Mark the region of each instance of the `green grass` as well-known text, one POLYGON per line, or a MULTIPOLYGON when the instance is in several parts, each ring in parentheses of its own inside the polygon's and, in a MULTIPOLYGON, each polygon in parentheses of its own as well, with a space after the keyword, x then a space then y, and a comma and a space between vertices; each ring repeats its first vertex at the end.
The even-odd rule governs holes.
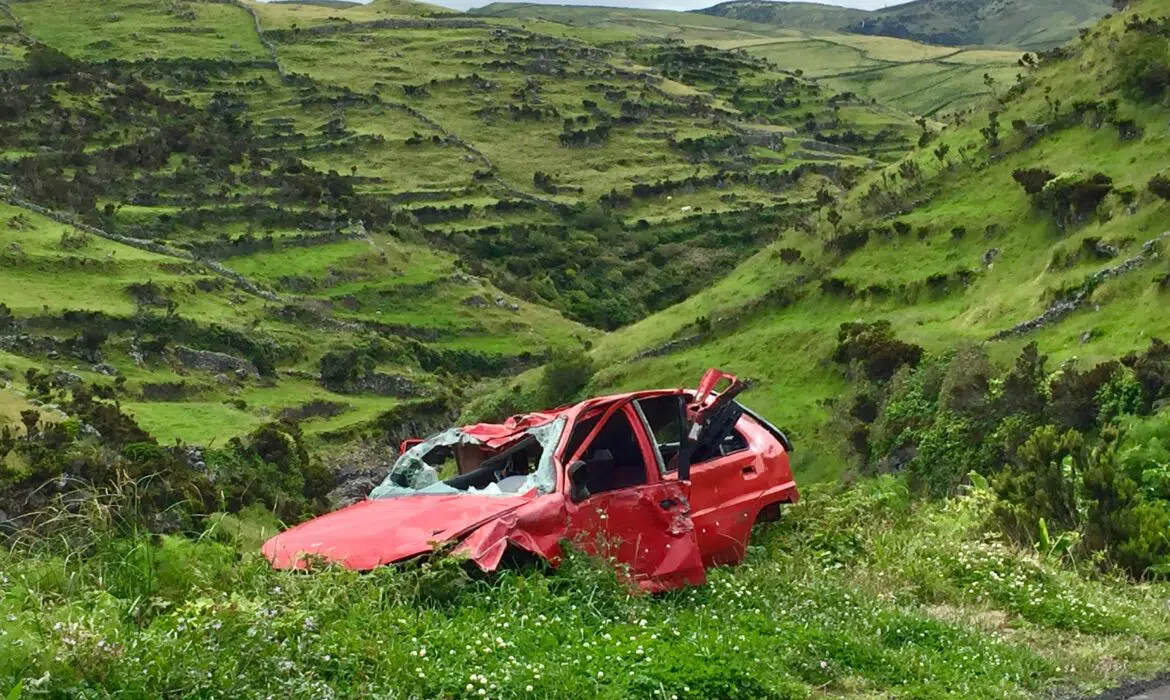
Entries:
MULTIPOLYGON (((819 214, 814 220, 816 232, 781 230, 775 243, 750 258, 713 285, 674 306, 600 339, 592 353, 600 370, 586 392, 693 384, 706 368, 715 365, 758 381, 744 401, 792 432, 798 448, 796 475, 804 481, 838 477, 843 467, 825 404, 848 390, 841 371, 829 362, 840 323, 889 319, 900 337, 938 354, 963 344, 982 344, 998 332, 1040 315, 1056 290, 1078 286, 1087 276, 1138 254, 1142 244, 1166 231, 1170 205, 1144 191, 1147 180, 1164 169, 1170 144, 1164 128, 1165 109, 1157 105, 1137 105, 1122 99, 1120 113, 1144 127, 1144 138, 1122 142, 1115 128, 1079 125, 1054 132, 1027 149, 1020 134, 1004 134, 1003 152, 989 159, 978 131, 986 122, 982 115, 940 137, 952 149, 945 167, 931 154, 938 141, 912 157, 921 166, 924 180, 893 187, 913 189, 908 213, 882 218, 860 208, 863 195, 881 174, 862 181, 840 207, 846 218, 839 228, 890 226, 895 221, 909 225, 909 234, 872 234, 866 246, 841 259, 825 253, 823 243, 836 232, 819 214), (1012 177, 1014 169, 1042 166, 1054 171, 1105 172, 1118 188, 1132 187, 1138 195, 1131 208, 1112 195, 1089 221, 1068 231, 1058 230, 1050 215, 1036 210, 1012 177), (1086 238, 1097 238, 1120 248, 1115 260, 1084 261, 1067 269, 1050 267, 1055 253, 1078 250, 1086 238), (705 318, 713 329, 698 344, 658 357, 635 359, 640 352, 698 332, 705 318), (786 290, 797 295, 795 304, 752 306, 771 292, 786 290), (851 284, 858 292, 847 296, 821 291, 821 281, 830 278, 851 284), (943 292, 930 291, 931 276, 970 274, 943 292), (781 248, 799 248, 806 262, 785 264, 778 255, 781 248), (975 148, 966 159, 958 151, 968 144, 975 148), (983 260, 992 248, 998 251, 989 266, 983 260)), ((1026 343, 1035 340, 1055 365, 1075 358, 1084 367, 1147 347, 1150 338, 1170 336, 1170 318, 1156 310, 1167 302, 1159 281, 1167 269, 1156 258, 1137 271, 1107 281, 1095 290, 1088 307, 1039 332, 986 346, 995 360, 1008 364, 1026 343)), ((1101 43, 1092 43, 1079 56, 1036 73, 1034 86, 999 115, 1004 127, 1019 117, 1032 124, 1052 117, 1044 94, 1061 94, 1071 103, 1086 83, 1075 68, 1084 67, 1111 96, 1112 70, 1101 43)), ((1104 32, 1117 31, 1121 19, 1114 19, 1104 32)), ((531 373, 519 381, 527 387, 537 378, 531 373)))
POLYGON ((131 0, 106 0, 78 5, 67 0, 22 0, 11 4, 11 9, 21 21, 25 30, 41 41, 57 47, 76 58, 98 60, 115 57, 125 60, 179 56, 242 60, 266 59, 267 55, 255 32, 252 19, 245 10, 227 3, 142 3, 131 0))
POLYGON ((992 503, 984 493, 938 505, 911 506, 899 481, 883 480, 847 492, 811 493, 782 523, 759 529, 746 565, 712 571, 707 586, 657 598, 632 594, 603 569, 576 555, 555 575, 506 573, 492 581, 472 581, 457 567, 439 563, 359 575, 331 569, 306 575, 271 572, 253 549, 272 527, 270 516, 226 517, 198 541, 168 535, 154 542, 120 539, 115 532, 77 533, 95 542, 85 556, 66 556, 51 549, 4 551, 0 627, 9 650, 0 660, 0 684, 53 693, 91 689, 140 696, 185 692, 286 696, 411 694, 423 697, 668 697, 867 698, 894 694, 907 697, 1021 698, 1102 687, 1161 667, 1170 641, 1166 586, 1134 585, 1084 574, 986 539, 983 529, 992 503), (230 543, 246 548, 241 558, 230 543))
POLYGON ((947 45, 979 44, 1027 47, 1031 49, 1044 49, 1063 43, 1075 37, 1079 29, 1091 26, 1111 9, 1110 4, 1096 0, 1078 0, 1074 2, 1051 0, 1009 0, 992 6, 975 8, 970 4, 955 0, 930 0, 868 11, 797 2, 778 5, 758 0, 740 0, 718 4, 698 12, 721 18, 753 21, 806 30, 861 31, 871 34, 907 37, 919 41, 947 45))
MULTIPOLYGON (((542 18, 567 24, 583 30, 623 32, 627 41, 645 35, 666 37, 694 44, 705 44, 727 49, 740 49, 773 62, 781 69, 801 72, 840 92, 849 91, 908 112, 926 115, 961 110, 984 103, 991 92, 984 84, 983 75, 989 73, 1002 91, 1014 83, 1022 50, 1004 49, 968 49, 930 45, 893 37, 850 34, 832 31, 842 25, 784 23, 780 26, 750 20, 751 15, 743 15, 741 19, 697 13, 568 6, 495 3, 473 12, 494 17, 542 18)), ((798 14, 825 7, 788 3, 798 14)), ((833 15, 855 12, 833 7, 833 15)))

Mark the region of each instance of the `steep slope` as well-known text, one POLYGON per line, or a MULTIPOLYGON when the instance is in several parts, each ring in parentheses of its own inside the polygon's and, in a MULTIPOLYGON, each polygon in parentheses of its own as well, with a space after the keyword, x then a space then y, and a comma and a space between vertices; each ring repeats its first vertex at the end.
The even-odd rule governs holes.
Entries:
POLYGON ((1164 231, 1170 230, 1170 204, 1148 186, 1170 160, 1163 72, 1170 59, 1163 19, 1146 25, 1132 19, 1144 10, 1160 10, 1158 3, 1139 3, 1127 13, 1104 22, 1087 39, 1055 53, 1003 99, 994 115, 983 113, 946 130, 920 152, 863 182, 842 202, 823 207, 814 233, 791 230, 708 290, 600 341, 592 353, 600 370, 590 390, 673 383, 715 364, 760 380, 746 402, 790 428, 809 449, 798 460, 804 478, 837 474, 849 463, 836 452, 845 438, 830 422, 852 385, 832 359, 841 323, 888 320, 897 336, 937 353, 965 344, 982 344, 996 360, 1007 362, 1032 340, 1057 363, 1078 357, 1083 366, 1145 348, 1152 338, 1169 334, 1164 231), (1055 176, 1047 189, 1031 197, 1016 180, 1015 172, 1040 168, 1055 176), (1110 179, 1104 188, 1091 184, 1098 173, 1110 179), (1042 324, 1021 325, 1040 317, 1042 324))
POLYGON ((493 3, 472 13, 487 16, 543 19, 568 24, 574 27, 612 33, 611 42, 636 42, 648 37, 660 37, 732 50, 741 50, 764 59, 785 70, 797 71, 839 91, 852 93, 917 115, 938 116, 976 106, 1000 87, 1015 83, 1021 50, 959 49, 928 45, 904 39, 845 33, 823 29, 792 28, 711 15, 665 11, 509 3, 493 3))
POLYGON ((1048 48, 1065 42, 1109 12, 1112 6, 1103 0, 921 0, 869 12, 804 3, 771 2, 764 0, 735 0, 697 11, 712 15, 774 24, 799 29, 826 29, 909 39, 928 43, 954 46, 979 44, 984 45, 1016 46, 1033 50, 1048 48))
POLYGON ((379 413, 400 404, 445 409, 478 381, 538 364, 550 348, 575 345, 687 297, 768 243, 777 230, 810 213, 817 190, 838 189, 881 161, 895 161, 912 145, 917 129, 905 116, 820 87, 750 57, 650 42, 613 50, 588 44, 589 33, 551 24, 448 16, 423 4, 380 2, 355 7, 197 2, 156 5, 120 0, 74 11, 66 0, 31 0, 12 4, 11 69, 0 87, 7 115, 0 168, 11 204, 32 218, 12 218, 5 269, 26 293, 8 299, 5 363, 16 376, 29 369, 74 371, 87 380, 115 371, 125 377, 123 402, 156 436, 203 442, 231 437, 273 416, 303 416, 309 431, 348 439, 379 413), (113 265, 125 245, 165 257, 113 265), (93 239, 109 240, 115 248, 88 254, 93 239), (37 276, 41 269, 69 269, 55 278, 37 276))

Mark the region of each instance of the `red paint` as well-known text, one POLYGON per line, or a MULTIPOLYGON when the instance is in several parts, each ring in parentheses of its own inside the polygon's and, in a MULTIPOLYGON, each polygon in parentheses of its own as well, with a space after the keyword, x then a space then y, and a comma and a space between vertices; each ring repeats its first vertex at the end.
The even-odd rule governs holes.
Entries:
POLYGON ((426 554, 440 543, 456 543, 454 554, 466 557, 484 571, 497 570, 509 548, 531 553, 556 565, 562 556, 561 542, 569 539, 588 553, 612 557, 627 568, 634 583, 651 593, 705 582, 704 566, 739 562, 744 555, 751 529, 763 507, 798 500, 798 494, 781 437, 752 417, 735 413, 723 425, 734 425, 735 435, 726 430, 716 450, 690 467, 690 481, 680 481, 676 469, 680 457, 664 457, 671 444, 658 442, 641 418, 645 400, 685 401, 685 421, 707 424, 745 386, 732 375, 710 369, 696 391, 660 390, 601 397, 551 411, 513 417, 501 424, 478 424, 461 429, 495 451, 519 442, 526 430, 563 416, 569 422, 556 449, 557 487, 553 493, 498 496, 470 495, 417 495, 365 501, 305 523, 273 537, 262 550, 276 568, 303 568, 306 553, 360 571, 426 554), (580 458, 585 462, 577 479, 599 490, 576 502, 567 467, 580 458), (600 415, 599 419, 567 455, 575 426, 600 415), (604 429, 614 419, 622 421, 619 439, 604 429), (723 381, 729 382, 721 394, 714 390, 723 381), (622 448, 616 459, 609 447, 622 448))

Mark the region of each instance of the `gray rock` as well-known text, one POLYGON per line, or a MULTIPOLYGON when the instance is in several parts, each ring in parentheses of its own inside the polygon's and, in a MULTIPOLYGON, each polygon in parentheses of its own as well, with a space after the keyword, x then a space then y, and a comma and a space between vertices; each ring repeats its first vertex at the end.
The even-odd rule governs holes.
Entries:
POLYGON ((51 375, 51 382, 65 386, 75 386, 80 384, 84 381, 82 377, 74 373, 61 370, 56 370, 51 375))
POLYGON ((382 396, 389 396, 403 398, 421 397, 424 393, 415 382, 404 376, 379 373, 371 373, 354 382, 354 389, 372 393, 382 396))
POLYGON ((197 350, 181 345, 176 347, 175 352, 177 359, 187 368, 211 372, 219 374, 235 373, 242 378, 250 377, 259 377, 259 373, 254 365, 247 360, 223 353, 197 350))

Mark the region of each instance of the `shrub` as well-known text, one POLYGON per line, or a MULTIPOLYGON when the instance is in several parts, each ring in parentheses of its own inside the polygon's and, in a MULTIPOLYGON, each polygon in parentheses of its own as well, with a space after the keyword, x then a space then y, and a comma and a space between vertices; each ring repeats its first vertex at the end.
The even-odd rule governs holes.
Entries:
POLYGON ((39 78, 55 78, 67 76, 75 70, 76 64, 71 58, 59 50, 43 44, 37 44, 28 50, 26 57, 29 74, 39 78))
POLYGON ((997 392, 993 403, 995 415, 1002 418, 1013 415, 1019 415, 1037 418, 1043 414, 1047 401, 1047 375, 1045 367, 1047 358, 1039 353, 1038 346, 1034 343, 1029 343, 1021 352, 1004 378, 997 392))
POLYGON ((374 370, 375 366, 374 358, 370 354, 355 348, 345 348, 328 352, 319 360, 319 367, 322 385, 333 390, 338 391, 344 390, 354 382, 374 370))
POLYGON ((1170 178, 1163 174, 1159 174, 1152 177, 1147 186, 1148 190, 1153 194, 1162 199, 1170 200, 1170 178))
POLYGON ((1085 222, 1096 210, 1112 190, 1112 179, 1101 173, 1089 175, 1074 173, 1064 173, 1053 178, 1046 182, 1041 190, 1033 196, 1034 205, 1053 216, 1060 229, 1085 222))
POLYGON ((1167 41, 1163 38, 1152 34, 1130 31, 1124 36, 1117 51, 1116 62, 1120 73, 1121 85, 1133 98, 1152 101, 1160 99, 1170 87, 1170 53, 1167 48, 1167 41))
POLYGON ((1121 362, 1132 369, 1137 383, 1141 385, 1143 393, 1143 404, 1141 413, 1147 413, 1167 392, 1167 387, 1170 387, 1170 345, 1155 337, 1144 353, 1127 355, 1121 362))
POLYGON ((920 346, 904 342, 895 338, 891 323, 882 320, 873 323, 855 322, 842 324, 838 333, 838 344, 832 356, 834 362, 847 365, 859 362, 870 381, 888 381, 901 366, 916 366, 922 358, 923 350, 920 346))
POLYGON ((1034 196, 1041 192, 1046 184, 1053 179, 1056 175, 1050 171, 1044 168, 1029 168, 1025 169, 1018 169, 1013 172, 1013 179, 1024 188, 1025 192, 1030 196, 1034 196))
POLYGON ((1050 385, 1051 397, 1047 412, 1049 419, 1060 428, 1077 430, 1082 432, 1090 430, 1096 425, 1099 411, 1098 394, 1103 388, 1122 367, 1118 362, 1106 362, 1098 365, 1092 369, 1083 373, 1073 368, 1067 368, 1050 385))
POLYGON ((981 347, 970 346, 959 349, 947 365, 939 391, 939 402, 940 408, 977 420, 987 417, 988 411, 990 384, 996 373, 986 353, 981 347))
POLYGON ((1084 490, 1089 503, 1084 543, 1089 549, 1106 551, 1117 564, 1134 576, 1170 574, 1170 477, 1170 421, 1161 417, 1142 423, 1134 424, 1123 438, 1114 438, 1106 448, 1098 450, 1084 475, 1084 490))
POLYGON ((972 421, 949 411, 944 411, 937 416, 929 427, 917 439, 917 454, 910 466, 911 483, 916 489, 936 497, 948 496, 963 480, 978 460, 980 442, 977 429, 972 425, 972 421))
POLYGON ((555 348, 550 352, 549 359, 543 370, 541 379, 542 389, 548 405, 553 406, 569 402, 577 396, 590 380, 595 370, 592 359, 582 348, 555 348))
POLYGON ((1076 529, 1080 523, 1076 491, 1080 475, 1084 473, 1089 451, 1081 434, 1072 430, 1063 433, 1054 426, 1044 426, 1037 430, 1019 450, 1016 462, 993 479, 994 488, 1000 500, 995 509, 995 513, 1006 534, 1018 542, 1029 544, 1033 542, 1040 520, 1044 519, 1050 529, 1059 532, 1076 529))

